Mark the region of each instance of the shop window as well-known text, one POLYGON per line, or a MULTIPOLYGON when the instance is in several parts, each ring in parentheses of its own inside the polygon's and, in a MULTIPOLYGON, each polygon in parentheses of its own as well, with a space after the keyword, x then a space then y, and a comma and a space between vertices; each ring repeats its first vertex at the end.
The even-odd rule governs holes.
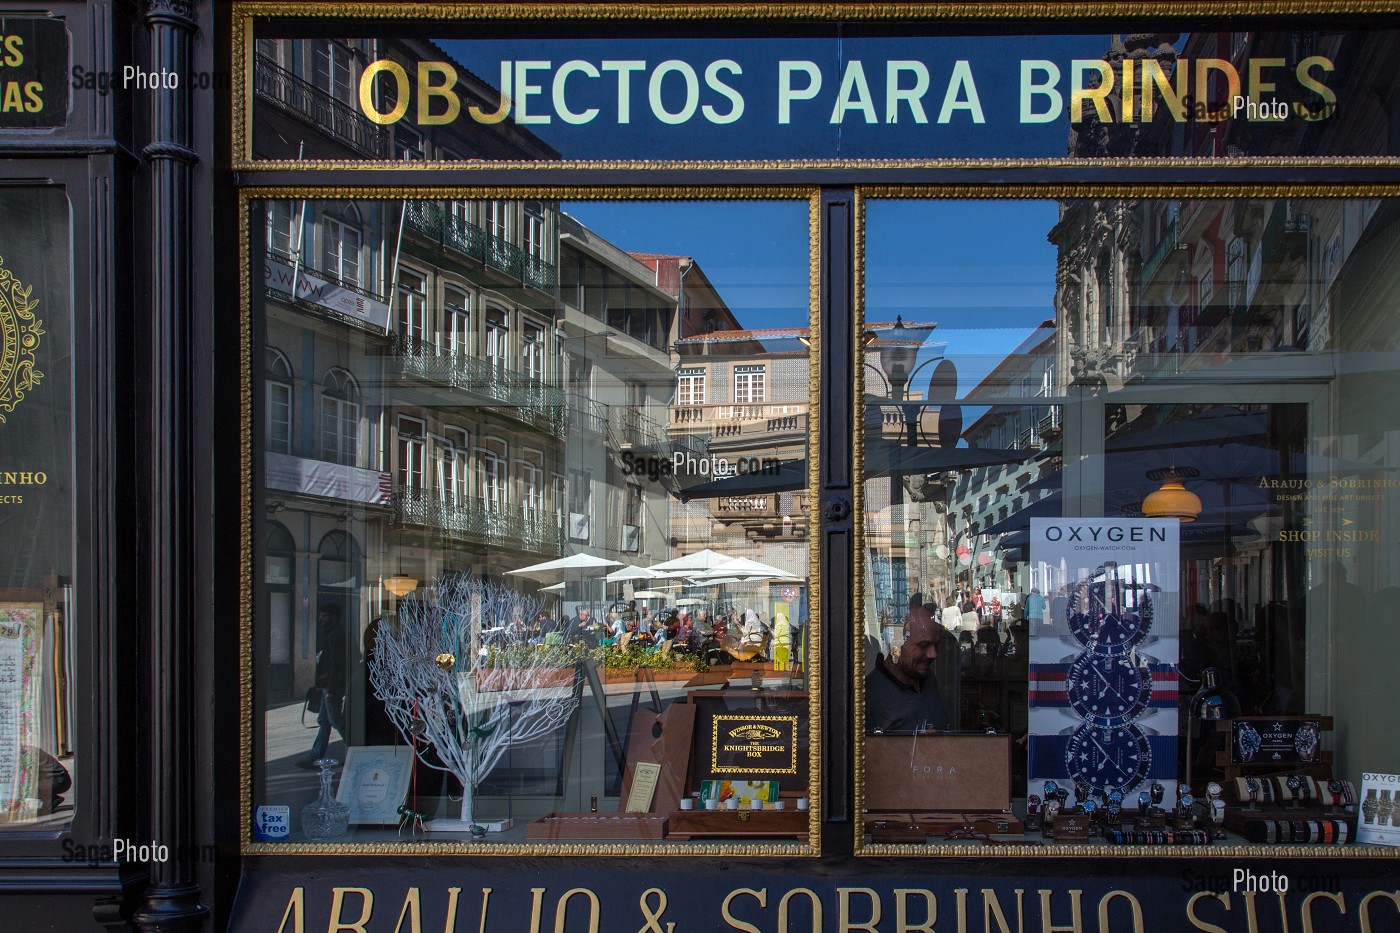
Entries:
POLYGON ((528 256, 538 259, 546 259, 546 223, 544 205, 539 201, 529 201, 524 204, 523 214, 524 220, 524 232, 523 245, 528 256))
POLYGON ((359 401, 359 388, 353 376, 345 370, 333 369, 326 374, 321 396, 321 459, 334 463, 356 466, 359 460, 361 407, 359 401))
POLYGON ((291 695, 294 665, 296 570, 296 543, 284 525, 271 521, 267 534, 264 559, 268 653, 268 689, 274 696, 287 697, 291 695))
POLYGON ((734 371, 734 401, 736 405, 749 405, 763 403, 766 397, 766 368, 762 366, 735 366, 734 371))
POLYGON ((466 357, 472 353, 473 337, 468 293, 448 286, 444 291, 444 322, 446 330, 445 346, 453 356, 466 357))
POLYGON ((485 356, 488 366, 495 370, 509 370, 509 334, 506 311, 498 308, 488 307, 485 313, 485 356))
POLYGON ((528 381, 538 384, 544 380, 544 330, 539 325, 527 322, 522 327, 522 372, 528 381))
POLYGON ((408 350, 417 348, 422 344, 427 327, 426 314, 426 283, 423 275, 401 267, 398 274, 397 296, 398 310, 398 330, 400 339, 408 350))
POLYGON ((367 756, 396 748, 410 763, 394 770, 393 804, 334 839, 311 838, 292 814, 292 835, 298 842, 366 842, 391 847, 429 839, 471 852, 521 845, 557 851, 550 813, 598 810, 625 834, 598 842, 622 852, 641 842, 671 846, 717 845, 748 853, 810 854, 811 811, 796 809, 807 794, 812 735, 805 649, 809 627, 805 498, 793 494, 793 477, 804 477, 811 376, 804 345, 793 336, 810 326, 810 205, 806 201, 633 204, 626 211, 650 239, 668 231, 733 225, 753 235, 741 251, 753 265, 702 274, 699 259, 661 253, 630 254, 610 239, 635 228, 615 220, 619 204, 570 203, 570 235, 557 230, 549 206, 502 200, 423 202, 425 224, 475 202, 485 223, 452 243, 406 223, 401 244, 369 236, 342 250, 360 219, 348 202, 309 201, 327 270, 306 270, 328 283, 315 301, 287 302, 274 290, 254 303, 271 427, 254 438, 256 473, 266 507, 253 515, 263 572, 253 575, 259 764, 251 777, 255 806, 277 806, 308 778, 296 765, 313 744, 353 776, 367 756), (404 631, 456 641, 431 653, 453 657, 444 716, 470 708, 482 755, 444 775, 411 764, 440 747, 452 759, 455 732, 419 730, 391 687, 423 653, 394 640, 404 631), (687 298, 704 305, 714 326, 661 348, 622 329, 603 334, 583 306, 540 300, 503 282, 506 261, 521 256, 582 267, 585 256, 600 274, 580 286, 580 304, 605 306, 608 292, 627 287, 624 323, 643 336, 680 333, 681 271, 687 298), (316 655, 340 637, 363 652, 346 654, 345 736, 308 728, 301 748, 285 742, 290 700, 303 698, 316 677, 316 655), (271 454, 296 443, 297 408, 281 403, 293 370, 273 347, 306 355, 325 374, 316 398, 319 459, 289 464, 271 454), (727 402, 737 366, 744 400, 782 400, 782 418, 736 421, 706 407, 708 366, 717 365, 727 402), (728 799, 759 797, 778 833, 737 839, 722 834, 728 799), (393 270, 399 251, 415 263, 399 267, 391 300, 344 288, 348 268, 393 270), (758 770, 728 732, 775 722, 771 770, 758 770), (626 815, 637 765, 664 763, 656 792, 639 819, 626 815), (652 836, 683 799, 701 816, 691 839, 652 836), (766 281, 776 264, 784 270, 765 291, 777 308, 747 313, 725 304, 766 281), (511 218, 523 225, 496 261, 464 259, 459 249, 510 233, 511 218), (305 581, 288 572, 289 534, 310 554, 305 581), (658 763, 650 738, 654 728, 686 734, 658 763), (441 322, 427 311, 432 287, 441 287, 441 322), (702 697, 688 684, 703 671, 713 671, 702 697), (366 641, 358 619, 385 619, 366 641), (587 228, 590 211, 610 220, 606 231, 587 228), (386 347, 385 330, 416 352, 386 347), (400 805, 414 810, 399 834, 400 805))
POLYGON ((449 427, 444 429, 443 439, 439 445, 438 472, 436 483, 442 499, 450 504, 459 506, 466 504, 469 493, 469 436, 467 431, 460 428, 449 427))
MULTIPOLYGON (((1041 837, 1044 825, 1131 843, 1160 842, 1148 822, 1207 847, 1217 829, 1252 843, 1278 838, 1293 811, 1263 800, 1294 799, 1321 825, 1334 814, 1305 788, 1359 800, 1366 767, 1393 737, 1365 700, 1379 629, 1365 621, 1386 599, 1389 561, 1367 544, 1395 521, 1368 491, 1388 484, 1381 436, 1395 431, 1393 412, 1363 401, 1396 390, 1394 372, 1326 377, 1300 393, 1293 367, 1339 374, 1370 368, 1381 348, 1365 336, 1385 312, 1375 298, 1379 259, 1398 238, 1392 212, 1352 213, 1347 233, 1372 246, 1326 263, 1307 263, 1309 225, 1347 217, 1349 202, 1243 201, 1195 202, 1186 228, 1157 226, 1162 204, 1067 200, 1058 204, 876 200, 867 208, 867 317, 889 321, 910 281, 945 282, 978 257, 999 256, 995 274, 965 288, 971 305, 1000 308, 969 335, 949 333, 937 319, 870 325, 863 374, 870 412, 866 419, 864 503, 865 621, 863 846, 874 854, 913 838, 899 815, 939 822, 930 809, 985 813, 1006 838, 1041 837), (1086 346, 1084 324, 1119 300, 1117 319, 1129 320, 1179 281, 1191 284, 1195 333, 1165 365, 1121 328, 1107 326, 1086 346), (1226 244, 1224 269, 1233 315, 1217 311, 1215 249, 1204 231, 1242 228, 1272 216, 1259 248, 1259 290, 1247 291, 1243 237, 1226 244), (1120 244, 1156 230, 1141 247, 1150 275, 1113 287, 1109 271, 1132 259, 1116 248, 1086 265, 1084 243, 1098 240, 1107 224, 1120 244), (1355 298, 1343 311, 1332 305, 1326 341, 1312 328, 1299 346, 1298 310, 1322 292, 1355 298), (915 257, 902 230, 958 229, 957 246, 915 257), (1060 307, 1056 321, 1035 324, 1057 281, 1096 281, 1060 307), (911 390, 943 369, 958 373, 956 394, 934 399, 911 390), (957 416, 973 413, 955 445, 940 444, 935 426, 949 406, 957 416), (907 780, 910 757, 945 767, 943 784, 907 780), (1003 282, 1040 283, 1018 307, 1003 282), (1264 736, 1287 736, 1261 765, 1264 736), (1353 725, 1345 737, 1329 726, 1344 718, 1353 725), (875 412, 898 411, 896 426, 875 412), (898 385, 876 377, 903 373, 898 385)), ((1345 829, 1296 831, 1292 841, 1324 845, 1345 829)))
POLYGON ((476 452, 477 486, 480 503, 487 512, 501 512, 506 508, 508 497, 508 479, 507 475, 508 455, 507 443, 501 438, 486 436, 482 441, 476 452))
POLYGON ((542 452, 527 449, 519 463, 519 472, 521 492, 520 502, 528 526, 537 523, 543 513, 543 471, 541 467, 542 452))
POLYGON ((351 50, 345 45, 333 39, 315 43, 312 51, 313 59, 313 76, 316 87, 338 101, 348 104, 355 104, 357 91, 353 77, 353 56, 351 50))
POLYGON ((322 270, 341 282, 357 288, 364 286, 361 267, 362 238, 358 211, 351 205, 346 205, 340 213, 323 215, 322 220, 322 270))
POLYGON ((267 219, 268 227, 267 246, 269 251, 275 255, 285 258, 293 258, 301 256, 301 214, 297 202, 287 201, 273 201, 268 203, 267 219))
POLYGON ((486 231, 491 238, 501 241, 508 241, 511 234, 511 218, 515 205, 511 202, 499 200, 486 201, 486 231))
POLYGON ((424 488, 424 461, 426 449, 426 426, 422 420, 401 415, 397 421, 397 485, 410 495, 421 493, 424 488))
POLYGON ((290 364, 282 353, 270 347, 267 353, 265 390, 267 399, 266 414, 268 430, 268 450, 275 453, 292 454, 293 394, 293 378, 290 364))
POLYGON ((699 406, 706 404, 706 377, 705 370, 700 368, 688 368, 680 370, 678 376, 676 405, 684 407, 699 406))

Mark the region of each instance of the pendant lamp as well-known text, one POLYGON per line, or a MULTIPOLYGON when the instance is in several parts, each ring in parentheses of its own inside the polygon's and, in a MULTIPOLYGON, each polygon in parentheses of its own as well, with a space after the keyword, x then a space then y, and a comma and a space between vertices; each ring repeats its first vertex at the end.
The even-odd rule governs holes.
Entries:
POLYGON ((1150 494, 1143 500, 1141 508, 1143 515, 1152 518, 1176 518, 1184 522, 1193 522, 1202 510, 1201 499, 1184 486, 1183 480, 1200 475, 1199 471, 1189 467, 1171 467, 1149 471, 1146 475, 1150 480, 1162 482, 1160 488, 1150 494))

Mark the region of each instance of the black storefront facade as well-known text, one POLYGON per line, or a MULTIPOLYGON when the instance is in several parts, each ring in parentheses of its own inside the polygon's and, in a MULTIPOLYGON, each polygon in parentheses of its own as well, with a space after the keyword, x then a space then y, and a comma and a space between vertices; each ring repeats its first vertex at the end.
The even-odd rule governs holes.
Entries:
POLYGON ((1038 6, 1023 4, 234 4, 108 2, 16 10, 3 16, 0 354, 0 714, 7 722, 0 888, 16 929, 455 930, 1400 930, 1391 787, 1400 741, 1386 711, 1400 517, 1389 500, 1400 456, 1392 295, 1397 183, 1396 8, 1367 2, 1038 6), (885 680, 907 670, 940 688, 911 723, 880 719, 885 680), (939 657, 917 666, 919 630, 939 657))

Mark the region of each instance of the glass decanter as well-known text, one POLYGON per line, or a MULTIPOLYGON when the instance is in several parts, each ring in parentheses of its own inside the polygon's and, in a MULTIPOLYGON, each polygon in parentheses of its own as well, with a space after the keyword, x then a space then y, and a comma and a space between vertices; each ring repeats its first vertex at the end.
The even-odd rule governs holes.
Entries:
POLYGON ((339 838, 345 835, 348 829, 349 809, 347 805, 335 799, 331 786, 333 770, 339 763, 337 759, 323 758, 313 762, 320 770, 320 791, 318 797, 301 810, 301 823, 304 835, 308 841, 317 842, 339 838))

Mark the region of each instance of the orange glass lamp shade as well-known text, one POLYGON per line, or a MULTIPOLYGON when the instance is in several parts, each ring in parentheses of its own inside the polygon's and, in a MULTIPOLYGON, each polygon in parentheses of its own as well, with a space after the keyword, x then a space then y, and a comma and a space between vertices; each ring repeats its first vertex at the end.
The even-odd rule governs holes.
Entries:
POLYGON ((1200 498, 1184 487, 1183 480, 1198 475, 1199 471, 1189 468, 1167 468, 1148 472, 1148 478, 1162 483, 1161 487, 1147 496, 1142 502, 1141 511, 1148 518, 1176 518, 1184 522, 1193 522, 1203 508, 1200 498))
POLYGON ((384 579, 384 586, 396 597, 400 598, 416 589, 418 581, 414 578, 399 573, 384 579))

